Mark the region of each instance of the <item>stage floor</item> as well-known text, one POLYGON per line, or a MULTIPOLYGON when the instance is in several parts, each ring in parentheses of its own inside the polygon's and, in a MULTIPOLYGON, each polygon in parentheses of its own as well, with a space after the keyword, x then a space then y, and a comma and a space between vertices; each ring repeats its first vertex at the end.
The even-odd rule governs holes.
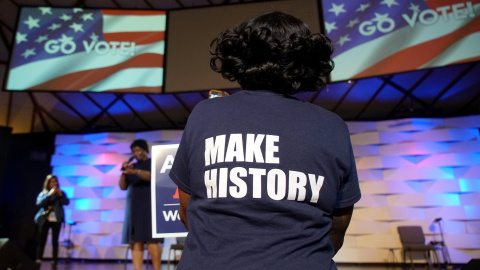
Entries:
MULTIPOLYGON (((69 263, 60 262, 57 269, 60 270, 134 270, 133 266, 130 262, 126 264, 122 262, 100 262, 98 261, 94 262, 90 261, 86 262, 78 261, 73 261, 69 263)), ((403 268, 399 265, 390 266, 390 267, 383 265, 354 265, 350 264, 344 265, 341 264, 337 266, 339 270, 394 270, 392 269, 400 270, 403 268)), ((176 264, 171 264, 163 263, 161 269, 162 270, 175 270, 176 264)), ((51 270, 51 261, 46 261, 42 263, 40 270, 51 270)), ((415 270, 422 270, 427 269, 426 265, 416 265, 415 270)), ((145 270, 149 269, 149 270, 153 269, 151 265, 144 265, 143 268, 145 270)), ((461 268, 454 267, 453 270, 461 268)))

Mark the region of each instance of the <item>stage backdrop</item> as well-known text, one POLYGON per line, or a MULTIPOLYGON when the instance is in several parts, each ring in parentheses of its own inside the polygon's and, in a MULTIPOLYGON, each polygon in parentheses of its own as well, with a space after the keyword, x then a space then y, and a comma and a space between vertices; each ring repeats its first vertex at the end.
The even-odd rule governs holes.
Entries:
MULTIPOLYGON (((351 224, 347 232, 345 244, 335 258, 338 263, 383 263, 387 261, 390 249, 394 249, 397 260, 401 260, 400 251, 401 244, 397 232, 397 225, 420 225, 427 234, 439 233, 438 224, 431 224, 435 219, 440 217, 452 261, 456 263, 466 263, 472 258, 480 258, 480 115, 446 119, 408 119, 373 122, 348 122, 363 195, 355 210, 351 224)), ((75 245, 71 257, 89 259, 124 259, 126 246, 121 244, 121 234, 123 223, 126 191, 119 190, 120 164, 131 156, 129 146, 134 139, 143 138, 153 145, 179 144, 182 132, 169 130, 134 133, 103 133, 80 135, 57 135, 56 140, 56 150, 52 158, 53 173, 59 176, 61 186, 72 200, 66 208, 66 218, 77 222, 72 228, 72 240, 75 245)), ((166 260, 168 248, 175 238, 166 238, 162 260, 166 260)), ((50 242, 47 242, 46 257, 50 256, 50 242)), ((60 242, 67 236, 65 229, 60 236, 60 242)), ((59 255, 64 256, 64 248, 59 255)))

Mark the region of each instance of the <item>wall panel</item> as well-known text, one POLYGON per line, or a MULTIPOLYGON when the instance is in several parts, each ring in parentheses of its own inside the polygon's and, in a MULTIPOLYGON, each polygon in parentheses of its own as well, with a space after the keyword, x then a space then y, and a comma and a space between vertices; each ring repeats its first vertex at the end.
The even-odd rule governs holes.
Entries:
MULTIPOLYGON (((55 142, 56 146, 51 162, 53 173, 59 177, 60 185, 70 199, 70 204, 65 207, 66 219, 77 222, 72 227, 72 234, 71 239, 75 245, 72 254, 72 258, 93 259, 125 259, 126 245, 121 245, 121 235, 123 226, 126 191, 119 190, 118 183, 121 173, 121 164, 131 156, 130 143, 137 138, 146 139, 150 145, 179 143, 182 131, 166 131, 152 131, 136 133, 101 133, 81 135, 57 135, 55 142)), ((68 225, 61 233, 60 241, 67 237, 68 225)), ((44 257, 49 257, 51 247, 48 241, 44 257)), ((166 247, 174 239, 167 239, 165 243, 166 247)), ((163 260, 167 259, 166 249, 164 249, 163 260)))
MULTIPOLYGON (((429 240, 438 239, 439 227, 433 220, 440 217, 452 261, 456 263, 466 263, 472 258, 480 258, 480 115, 442 119, 406 119, 375 122, 348 122, 362 191, 362 198, 356 207, 343 247, 334 259, 338 262, 371 263, 382 263, 392 260, 393 254, 399 261, 401 244, 397 232, 397 226, 418 225, 422 227, 429 240)), ((58 135, 56 139, 56 150, 52 158, 53 173, 58 175, 62 187, 72 200, 66 211, 67 219, 76 221, 77 225, 73 226, 74 258, 99 259, 123 259, 125 255, 125 245, 120 244, 123 223, 126 191, 119 190, 120 164, 131 156, 129 146, 135 138, 145 138, 153 145, 179 143, 182 131, 162 130, 138 133, 102 133, 82 135, 58 135)), ((174 239, 166 239, 165 246, 169 245, 174 239)), ((163 260, 167 256, 165 247, 163 260)))
POLYGON ((479 133, 480 123, 480 115, 445 119, 405 119, 376 122, 376 130, 372 130, 372 121, 362 127, 362 122, 348 123, 352 136, 352 140, 363 197, 357 205, 347 234, 356 238, 355 245, 339 252, 335 259, 339 262, 348 262, 357 257, 357 262, 387 262, 389 249, 393 249, 396 259, 401 259, 400 252, 401 244, 398 238, 397 227, 407 225, 421 225, 428 240, 439 240, 440 224, 444 230, 446 242, 452 261, 458 263, 465 263, 474 258, 479 258, 480 236, 479 232, 480 200, 479 192, 480 180, 480 137, 479 133), (362 247, 369 248, 376 251, 364 257, 356 256, 365 251, 359 251, 362 247), (437 218, 442 218, 439 224, 432 221, 437 218))

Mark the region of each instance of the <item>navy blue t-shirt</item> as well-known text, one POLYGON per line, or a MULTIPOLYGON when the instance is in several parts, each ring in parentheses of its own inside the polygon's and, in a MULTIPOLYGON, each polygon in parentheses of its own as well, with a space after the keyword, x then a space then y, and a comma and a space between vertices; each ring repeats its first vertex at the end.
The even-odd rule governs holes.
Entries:
POLYGON ((332 259, 334 252, 329 236, 333 209, 353 206, 361 197, 348 129, 343 120, 336 115, 318 106, 268 91, 241 91, 231 96, 206 100, 198 104, 189 117, 170 175, 179 188, 191 195, 187 211, 189 232, 178 269, 337 269, 332 259))

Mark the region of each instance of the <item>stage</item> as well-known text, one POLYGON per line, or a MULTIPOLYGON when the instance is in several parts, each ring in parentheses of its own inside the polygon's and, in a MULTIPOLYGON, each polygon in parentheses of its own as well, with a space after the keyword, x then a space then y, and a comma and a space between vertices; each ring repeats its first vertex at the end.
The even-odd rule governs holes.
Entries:
MULTIPOLYGON (((58 270, 134 270, 133 264, 131 262, 123 263, 125 262, 103 261, 87 261, 75 260, 69 263, 63 262, 58 263, 58 270)), ((405 269, 399 264, 394 265, 376 264, 338 264, 337 266, 339 270, 388 270, 399 269, 397 270, 405 269)), ((172 270, 176 269, 176 263, 171 263, 163 262, 162 265, 161 270, 172 270)), ((51 261, 44 261, 40 269, 41 270, 51 270, 51 261)), ((419 264, 412 270, 428 269, 427 265, 419 264)), ((152 265, 148 264, 144 264, 143 269, 146 270, 153 270, 152 265)), ((446 268, 442 269, 459 270, 463 267, 457 265, 457 266, 446 268)))

